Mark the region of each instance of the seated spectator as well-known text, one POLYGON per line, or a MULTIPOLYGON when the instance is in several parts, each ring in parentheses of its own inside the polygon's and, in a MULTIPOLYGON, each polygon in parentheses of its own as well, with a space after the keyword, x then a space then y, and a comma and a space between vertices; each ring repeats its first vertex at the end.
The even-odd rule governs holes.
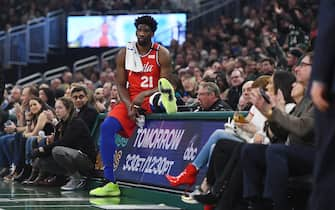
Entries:
POLYGON ((39 98, 41 98, 45 104, 46 103, 48 106, 53 107, 54 107, 55 101, 55 96, 53 91, 49 88, 40 88, 39 91, 39 98))
POLYGON ((69 191, 81 189, 85 186, 86 182, 84 175, 87 176, 94 167, 96 152, 95 144, 90 134, 90 132, 87 126, 83 120, 76 116, 76 111, 73 102, 66 98, 61 98, 56 101, 56 114, 59 121, 56 127, 56 134, 47 136, 48 145, 35 149, 34 156, 39 157, 35 160, 33 165, 43 171, 49 172, 54 174, 70 176, 69 180, 65 185, 61 187, 61 190, 65 190, 69 191))
POLYGON ((242 86, 245 80, 243 75, 244 73, 242 68, 235 68, 228 76, 231 86, 227 91, 227 99, 226 97, 227 102, 232 108, 233 110, 237 110, 237 106, 239 99, 242 94, 242 86))
POLYGON ((286 59, 287 61, 287 67, 289 71, 292 71, 298 63, 298 62, 300 58, 303 54, 303 51, 299 48, 295 47, 297 48, 293 48, 288 52, 287 53, 286 59))
POLYGON ((105 101, 109 104, 110 100, 112 96, 113 91, 112 90, 113 84, 110 82, 106 82, 103 86, 103 96, 105 101))
POLYGON ((200 67, 196 66, 197 67, 194 67, 193 73, 197 82, 200 83, 202 81, 203 75, 203 71, 200 67))
POLYGON ((44 111, 50 110, 47 105, 41 98, 34 97, 29 100, 30 112, 32 115, 32 119, 31 121, 33 128, 30 132, 26 129, 23 133, 23 136, 26 138, 33 136, 38 136, 39 131, 43 130, 48 134, 52 134, 50 133, 54 131, 53 126, 48 120, 46 115, 44 111))
POLYGON ((17 86, 16 86, 12 88, 9 96, 8 97, 4 97, 4 100, 2 104, 1 103, 0 114, 0 127, 2 132, 3 130, 3 126, 5 122, 9 119, 11 119, 15 118, 16 112, 15 114, 15 109, 14 105, 18 103, 20 103, 21 93, 21 89, 17 86))
POLYGON ((26 125, 25 114, 26 110, 29 110, 29 103, 31 98, 38 96, 38 92, 36 88, 32 86, 28 86, 23 89, 21 97, 21 105, 17 103, 14 106, 17 121, 16 123, 12 122, 5 126, 4 130, 7 134, 0 137, 0 145, 5 154, 8 165, 14 164, 15 166, 14 170, 4 178, 10 181, 16 177, 21 175, 25 171, 23 167, 24 163, 24 154, 23 150, 25 141, 21 141, 22 134, 26 129, 26 125))
POLYGON ((26 129, 23 133, 24 142, 26 150, 25 151, 25 155, 21 154, 21 158, 25 158, 24 174, 16 178, 16 181, 22 181, 28 177, 32 183, 36 183, 44 178, 41 174, 38 180, 37 178, 37 170, 32 170, 31 165, 31 156, 34 144, 41 144, 41 145, 45 144, 44 137, 45 135, 49 135, 54 132, 54 127, 52 123, 48 120, 47 116, 46 111, 50 111, 53 112, 41 98, 33 97, 35 98, 30 99, 29 103, 30 107, 30 111, 29 112, 31 119, 26 119, 26 125, 27 123, 26 129))
POLYGON ((61 86, 61 80, 57 78, 58 79, 55 79, 51 80, 50 84, 50 88, 54 93, 56 99, 64 96, 64 94, 66 90, 66 89, 64 90, 61 86))
POLYGON ((275 63, 273 59, 269 58, 263 58, 261 61, 261 69, 259 71, 260 74, 263 75, 272 75, 275 70, 275 63))
POLYGON ((104 99, 103 92, 103 88, 97 88, 96 90, 95 88, 94 95, 94 104, 96 109, 99 113, 106 112, 107 108, 106 105, 106 101, 104 99))
POLYGON ((225 73, 223 72, 217 72, 216 75, 215 83, 217 84, 220 90, 220 97, 223 101, 226 97, 226 91, 229 87, 226 77, 225 73))
POLYGON ((259 76, 259 72, 258 72, 256 67, 257 65, 256 66, 256 61, 255 61, 251 59, 249 59, 248 61, 247 59, 247 64, 245 70, 246 75, 246 79, 247 81, 252 80, 252 81, 257 79, 259 76))
POLYGON ((313 53, 310 52, 303 55, 301 60, 294 69, 294 72, 296 76, 298 82, 300 82, 305 86, 307 86, 310 79, 311 73, 311 68, 310 68, 313 58, 313 53))
POLYGON ((69 87, 70 87, 71 84, 73 80, 73 76, 70 70, 65 71, 62 75, 62 82, 59 87, 60 88, 64 90, 65 90, 69 87))
MULTIPOLYGON (((265 146, 247 145, 243 147, 241 159, 242 163, 244 180, 244 197, 252 201, 254 206, 264 204, 265 198, 273 202, 275 210, 279 209, 284 210, 289 209, 288 197, 287 193, 288 187, 288 177, 308 174, 312 172, 315 151, 314 144, 313 126, 314 122, 313 113, 313 104, 304 92, 307 87, 301 82, 296 82, 291 95, 295 97, 297 105, 294 111, 290 114, 283 112, 279 105, 283 99, 272 99, 270 104, 265 103, 261 96, 255 96, 254 100, 258 102, 256 105, 260 110, 268 119, 268 126, 272 131, 267 133, 272 142, 284 143, 287 145, 279 144, 273 144, 267 147, 265 146)), ((302 68, 309 68, 308 72, 310 72, 311 65, 307 65, 302 68)))
POLYGON ((71 91, 71 97, 74 103, 75 107, 77 113, 79 118, 83 119, 83 120, 87 125, 90 131, 91 131, 94 125, 98 113, 95 108, 92 107, 88 102, 88 94, 86 88, 81 86, 76 86, 78 87, 74 87, 71 91))
MULTIPOLYGON (((252 103, 250 101, 249 95, 252 88, 254 88, 253 85, 254 81, 248 81, 244 83, 242 87, 242 94, 239 100, 238 106, 237 109, 239 111, 249 111, 252 105, 252 103)), ((259 78, 266 81, 268 80, 268 77, 264 77, 259 78)), ((266 82, 263 83, 266 84, 266 82)), ((258 85, 257 82, 256 84, 258 85)))
POLYGON ((203 82, 199 84, 198 95, 199 106, 196 112, 201 111, 227 111, 232 110, 230 106, 220 98, 220 92, 218 87, 215 83, 211 82, 203 82))
POLYGON ((193 75, 189 73, 182 73, 184 74, 180 75, 180 79, 182 84, 183 89, 182 98, 185 104, 188 105, 194 104, 196 102, 198 85, 193 75))

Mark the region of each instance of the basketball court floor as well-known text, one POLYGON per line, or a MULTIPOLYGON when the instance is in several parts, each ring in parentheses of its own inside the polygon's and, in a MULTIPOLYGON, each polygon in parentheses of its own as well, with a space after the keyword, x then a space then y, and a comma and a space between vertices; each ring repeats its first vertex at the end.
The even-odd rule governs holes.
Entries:
POLYGON ((152 194, 152 190, 140 189, 135 189, 124 187, 121 188, 122 193, 121 197, 102 198, 93 198, 88 196, 88 190, 69 192, 60 191, 59 187, 48 187, 26 186, 13 182, 7 182, 0 180, 0 210, 4 209, 7 210, 26 209, 24 210, 45 209, 49 210, 58 209, 80 210, 95 209, 113 209, 134 210, 138 209, 145 210, 152 210, 156 209, 165 210, 194 209, 199 209, 192 207, 186 206, 180 202, 180 195, 178 196, 171 194, 166 197, 166 193, 156 192, 152 194))

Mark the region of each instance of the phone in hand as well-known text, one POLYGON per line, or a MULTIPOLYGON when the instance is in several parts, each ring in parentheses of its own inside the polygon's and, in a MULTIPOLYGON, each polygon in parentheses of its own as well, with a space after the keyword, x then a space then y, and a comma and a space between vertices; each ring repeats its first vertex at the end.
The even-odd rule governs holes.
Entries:
POLYGON ((271 103, 269 95, 267 94, 263 88, 260 88, 260 94, 266 102, 266 103, 270 104, 271 103))

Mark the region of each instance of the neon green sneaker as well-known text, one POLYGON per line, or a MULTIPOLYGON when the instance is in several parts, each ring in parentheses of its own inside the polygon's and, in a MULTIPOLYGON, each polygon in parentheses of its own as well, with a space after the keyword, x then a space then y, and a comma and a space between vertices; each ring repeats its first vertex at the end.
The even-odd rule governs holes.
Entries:
POLYGON ((118 185, 111 182, 102 187, 99 187, 90 191, 89 194, 91 196, 105 197, 120 196, 120 190, 118 185))
POLYGON ((161 78, 158 82, 158 87, 159 91, 161 94, 161 100, 163 105, 165 109, 167 114, 176 113, 177 111, 177 107, 174 89, 170 82, 166 79, 165 78, 161 78))

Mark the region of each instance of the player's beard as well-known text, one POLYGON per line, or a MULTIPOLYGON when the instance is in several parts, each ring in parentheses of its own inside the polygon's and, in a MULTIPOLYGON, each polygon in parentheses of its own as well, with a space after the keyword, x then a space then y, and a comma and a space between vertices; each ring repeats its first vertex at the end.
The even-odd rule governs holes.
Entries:
POLYGON ((137 42, 139 45, 143 47, 151 45, 150 44, 150 40, 146 39, 141 40, 139 39, 138 38, 137 42))

